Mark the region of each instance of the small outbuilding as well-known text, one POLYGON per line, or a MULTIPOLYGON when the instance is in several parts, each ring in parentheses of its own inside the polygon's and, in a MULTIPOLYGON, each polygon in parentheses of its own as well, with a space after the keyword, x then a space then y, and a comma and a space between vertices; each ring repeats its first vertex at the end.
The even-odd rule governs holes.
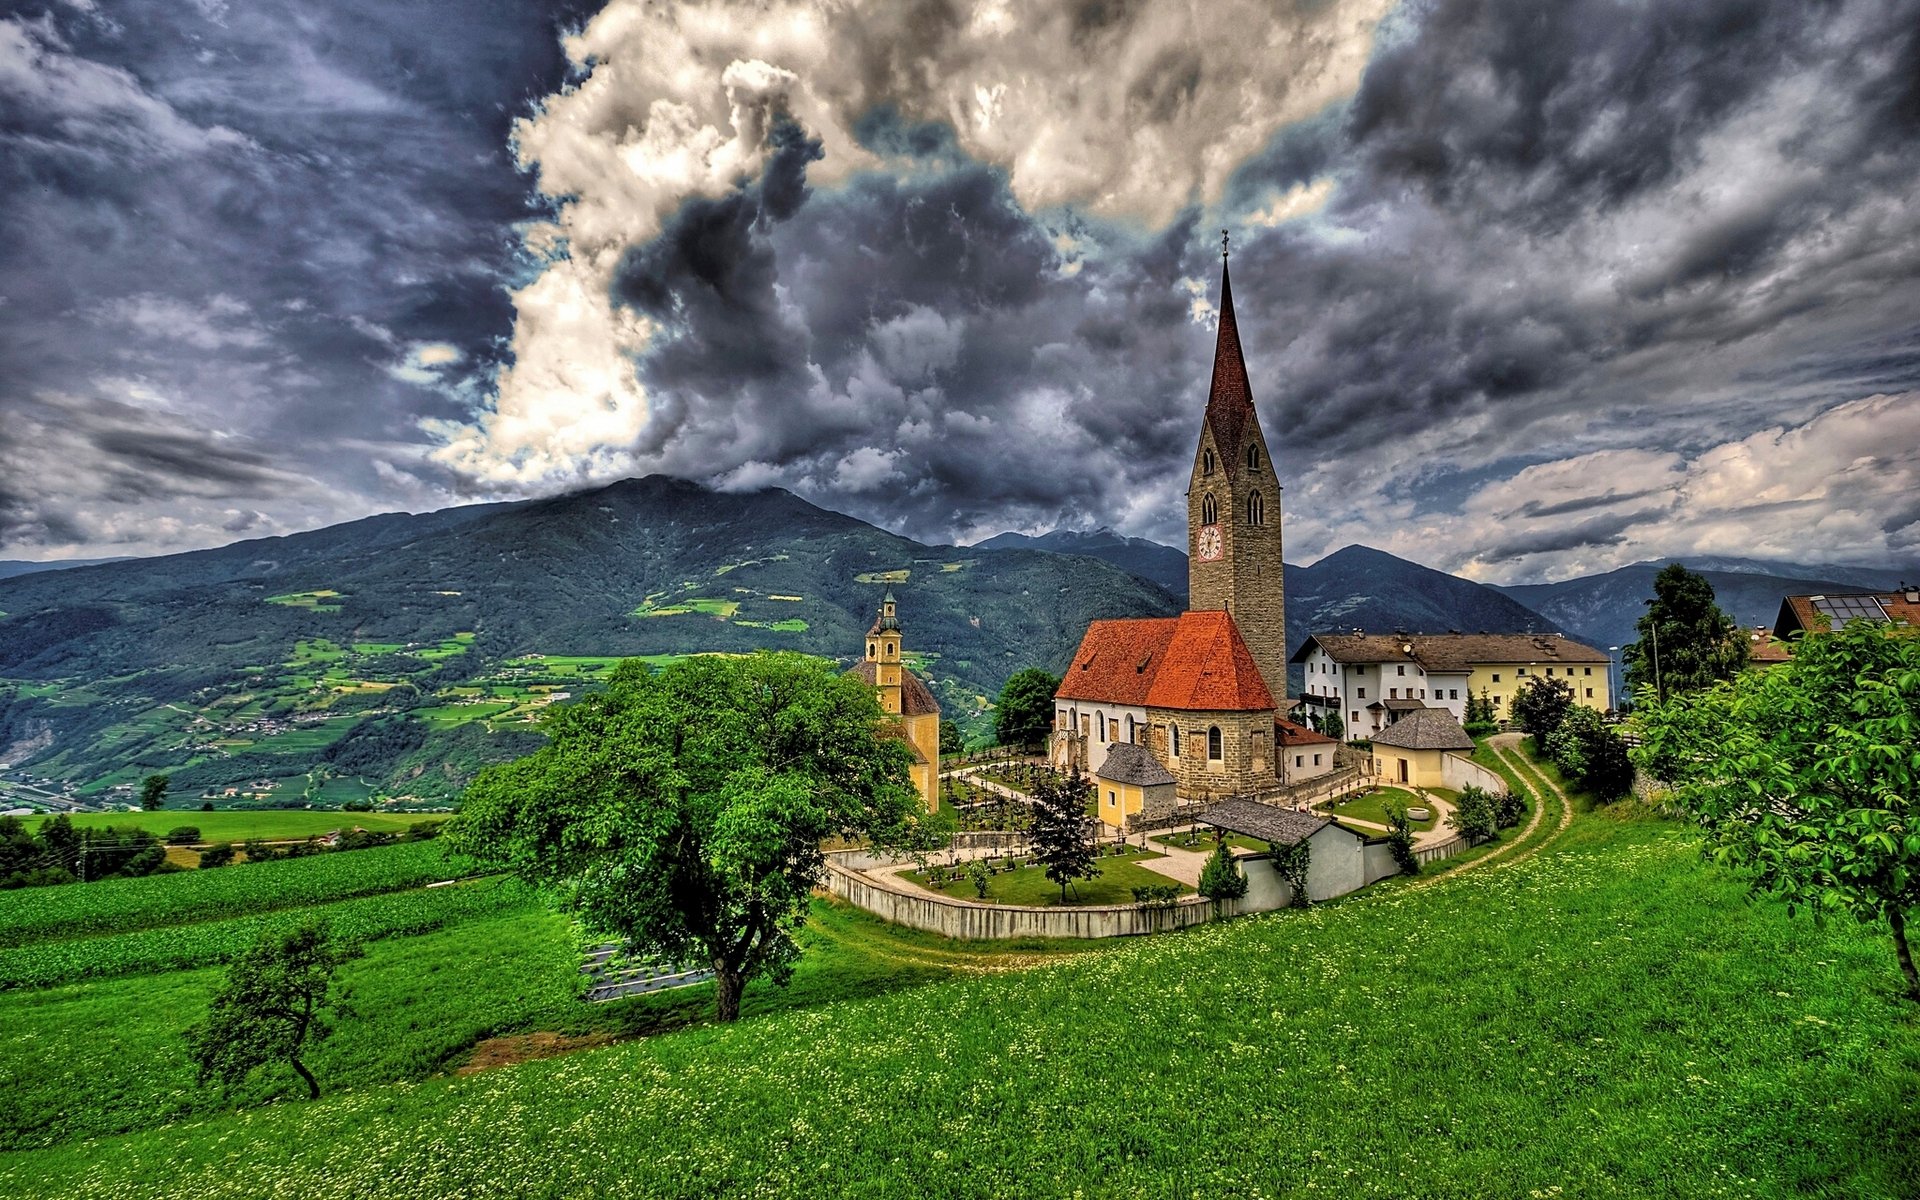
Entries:
MULTIPOLYGON (((1306 887, 1309 899, 1317 903, 1364 887, 1368 880, 1365 855, 1368 837, 1324 815, 1281 808, 1251 800, 1233 799, 1212 806, 1199 823, 1266 842, 1273 846, 1291 846, 1305 840, 1310 845, 1306 887)), ((1259 895, 1267 889, 1285 889, 1285 885, 1267 863, 1257 860, 1246 865, 1250 889, 1245 911, 1258 911, 1285 906, 1284 895, 1259 895)))
POLYGON ((1163 820, 1172 815, 1175 805, 1176 777, 1163 766, 1144 745, 1120 742, 1109 747, 1095 778, 1101 819, 1106 824, 1120 830, 1128 829, 1137 819, 1148 822, 1163 820))
POLYGON ((1476 744, 1448 710, 1441 708, 1423 708, 1407 713, 1372 736, 1374 773, 1389 783, 1414 787, 1445 787, 1444 756, 1452 752, 1471 752, 1476 744))

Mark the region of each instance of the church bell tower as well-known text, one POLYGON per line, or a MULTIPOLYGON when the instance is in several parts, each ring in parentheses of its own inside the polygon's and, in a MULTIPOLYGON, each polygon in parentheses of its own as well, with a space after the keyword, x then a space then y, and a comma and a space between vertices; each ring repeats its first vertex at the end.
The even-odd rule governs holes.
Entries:
POLYGON ((1223 243, 1223 269, 1216 350, 1211 383, 1189 487, 1189 609, 1229 611, 1258 666, 1270 692, 1277 698, 1288 695, 1281 520, 1281 491, 1255 409, 1238 333, 1223 243))
POLYGON ((897 614, 895 598, 890 588, 885 593, 879 614, 867 637, 867 659, 875 664, 875 678, 878 698, 883 711, 896 716, 903 713, 902 688, 902 630, 897 614))

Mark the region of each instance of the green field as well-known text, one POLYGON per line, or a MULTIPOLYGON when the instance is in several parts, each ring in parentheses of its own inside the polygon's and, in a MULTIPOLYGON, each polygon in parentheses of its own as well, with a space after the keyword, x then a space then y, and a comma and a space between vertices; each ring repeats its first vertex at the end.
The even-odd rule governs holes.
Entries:
MULTIPOLYGON (((532 911, 381 942, 349 971, 382 1017, 354 1021, 327 1049, 320 1075, 354 1085, 325 1099, 218 1115, 180 1067, 171 1029, 193 1018, 212 974, 191 972, 0 995, 6 1127, 25 1150, 0 1158, 0 1189, 19 1196, 353 1194, 384 1188, 460 1195, 1170 1195, 1899 1197, 1920 1189, 1920 1023, 1903 999, 1884 932, 1790 918, 1780 905, 1747 903, 1740 881, 1702 864, 1692 835, 1667 823, 1597 814, 1526 861, 1369 890, 1341 902, 1097 948, 1046 969, 967 973, 938 944, 827 910, 784 1011, 766 988, 749 994, 749 1018, 465 1077, 435 1076, 477 1035, 534 1026, 580 1033, 603 1020, 568 1001, 557 923, 532 911), (903 987, 878 968, 927 958, 903 987)), ((650 1028, 658 1010, 621 1019, 623 1028, 650 1028)))
POLYGON ((699 613, 724 620, 733 617, 740 607, 739 602, 731 599, 703 598, 696 597, 678 600, 671 603, 657 606, 649 599, 633 610, 631 615, 644 618, 677 616, 692 613, 699 613))
MULTIPOLYGON (((413 823, 446 820, 446 813, 334 812, 298 809, 276 810, 221 810, 206 812, 188 808, 155 811, 71 814, 70 819, 76 827, 139 826, 159 836, 182 825, 200 828, 203 841, 295 840, 351 828, 404 833, 413 823)), ((48 817, 27 818, 29 826, 36 826, 48 817)))
POLYGON ((340 611, 341 605, 333 602, 340 598, 340 592, 328 589, 319 589, 310 591, 284 594, 265 598, 265 602, 284 606, 331 613, 340 611))

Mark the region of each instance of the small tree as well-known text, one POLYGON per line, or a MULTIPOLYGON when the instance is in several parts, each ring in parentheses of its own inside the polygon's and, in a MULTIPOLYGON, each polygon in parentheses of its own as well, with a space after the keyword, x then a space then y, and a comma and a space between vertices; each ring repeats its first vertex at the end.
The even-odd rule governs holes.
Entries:
POLYGON ((238 1083, 259 1068, 284 1059, 306 1084, 311 1099, 320 1097, 320 1086, 301 1058, 306 1047, 327 1037, 332 1029, 329 1018, 345 1010, 331 995, 335 974, 340 964, 360 954, 358 948, 336 942, 323 921, 306 924, 289 932, 269 932, 230 967, 226 981, 214 995, 206 1021, 187 1030, 185 1036, 202 1084, 214 1079, 225 1085, 238 1083))
POLYGON ((1033 782, 1032 824, 1029 832, 1036 860, 1044 865, 1046 876, 1061 887, 1061 904, 1065 904, 1067 883, 1077 879, 1091 879, 1098 876, 1096 832, 1097 821, 1086 810, 1093 790, 1080 774, 1077 765, 1066 775, 1051 771, 1045 772, 1033 782))
POLYGON ((1477 845, 1494 837, 1497 833, 1498 825, 1495 809, 1490 794, 1474 784, 1462 789, 1453 812, 1448 818, 1448 826, 1465 838, 1470 845, 1477 845))
POLYGON ((1558 728, 1574 704, 1574 694, 1570 685, 1561 680, 1535 677, 1517 691, 1511 706, 1512 716, 1532 738, 1535 753, 1544 756, 1546 752, 1546 741, 1558 728))
POLYGON ((163 809, 171 778, 165 774, 151 774, 143 779, 140 803, 144 810, 158 810, 163 809))
POLYGON ((1339 740, 1344 738, 1344 722, 1336 710, 1328 708, 1323 715, 1320 731, 1326 736, 1339 740))
POLYGON ((975 890, 977 898, 984 901, 988 896, 989 881, 991 873, 984 860, 977 858, 967 861, 964 869, 964 874, 975 890))
POLYGON ((1053 718, 1053 697, 1059 686, 1059 679, 1041 668, 1027 668, 1013 674, 1003 686, 995 707, 996 738, 1003 745, 1038 745, 1046 740, 1053 718))
POLYGON ((1501 829, 1517 826, 1527 811, 1527 801, 1523 795, 1512 790, 1507 790, 1492 799, 1496 827, 1501 829))
POLYGON ((1216 904, 1245 897, 1249 889, 1249 881, 1233 858, 1230 846, 1223 840, 1218 844, 1201 871, 1198 884, 1199 893, 1216 904))
POLYGON ((1624 743, 1593 709, 1575 705, 1563 719, 1558 729, 1547 738, 1546 754, 1568 778, 1603 802, 1613 800, 1631 791, 1634 771, 1624 743))
POLYGON ((201 831, 198 827, 190 826, 180 826, 170 830, 166 836, 166 842, 170 845, 190 845, 201 841, 201 831))
POLYGON ((198 865, 202 870, 227 866, 233 862, 235 855, 235 848, 231 842, 215 843, 201 852, 198 865))
POLYGON ((1646 688, 1640 694, 1644 743, 1633 754, 1647 772, 1672 785, 1671 802, 1701 825, 1709 858, 1747 871, 1753 891, 1785 898, 1790 912, 1805 906, 1817 916, 1844 912, 1863 922, 1887 921, 1910 998, 1920 1003, 1920 980, 1906 932, 1906 919, 1920 904, 1920 760, 1914 749, 1920 724, 1920 635, 1856 621, 1840 631, 1801 638, 1788 662, 1705 691, 1672 694, 1663 704, 1646 688))
POLYGON ((1417 875, 1420 869, 1418 860, 1414 852, 1410 819, 1408 818, 1405 805, 1395 802, 1387 805, 1385 810, 1390 829, 1388 840, 1390 852, 1402 874, 1417 875))
POLYGON ((942 719, 939 725, 939 753, 943 756, 959 754, 964 750, 964 742, 958 723, 950 719, 942 719))

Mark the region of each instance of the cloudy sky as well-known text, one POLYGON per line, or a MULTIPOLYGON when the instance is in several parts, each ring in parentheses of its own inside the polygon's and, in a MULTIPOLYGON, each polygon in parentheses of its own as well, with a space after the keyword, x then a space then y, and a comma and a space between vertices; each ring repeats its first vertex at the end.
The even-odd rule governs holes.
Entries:
POLYGON ((927 541, 1100 525, 1180 544, 1184 487, 1209 371, 1222 228, 1232 229, 1237 313, 1263 421, 1286 485, 1288 559, 1303 563, 1353 541, 1496 583, 1559 578, 1668 554, 1709 553, 1910 566, 1920 548, 1920 0, 1387 0, 711 3, 368 0, 25 0, 0 34, 0 558, 165 553, 388 511, 554 492, 659 471, 741 489, 773 484, 927 541))

